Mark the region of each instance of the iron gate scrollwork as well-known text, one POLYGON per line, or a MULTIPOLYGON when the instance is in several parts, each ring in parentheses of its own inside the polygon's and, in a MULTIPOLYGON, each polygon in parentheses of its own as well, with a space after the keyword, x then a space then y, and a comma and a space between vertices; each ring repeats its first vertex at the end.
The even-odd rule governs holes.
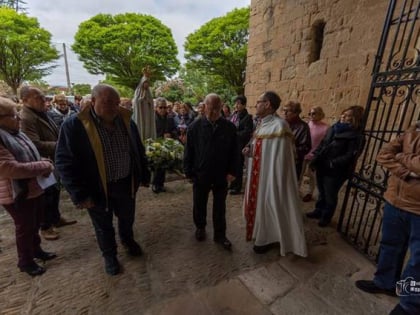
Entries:
POLYGON ((420 0, 403 1, 391 0, 388 9, 372 73, 372 80, 366 107, 364 121, 366 141, 366 145, 354 173, 347 186, 340 215, 338 226, 338 231, 359 250, 373 260, 377 257, 381 232, 382 214, 384 203, 383 194, 386 189, 388 172, 375 161, 376 156, 383 144, 388 142, 403 131, 419 118, 420 106, 420 28, 419 24, 420 0))

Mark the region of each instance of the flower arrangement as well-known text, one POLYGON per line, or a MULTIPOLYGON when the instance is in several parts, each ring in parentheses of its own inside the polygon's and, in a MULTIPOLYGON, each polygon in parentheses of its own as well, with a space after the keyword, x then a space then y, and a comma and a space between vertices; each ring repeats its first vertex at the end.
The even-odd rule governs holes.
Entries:
POLYGON ((184 151, 184 146, 177 140, 170 138, 164 138, 152 139, 150 138, 145 140, 146 146, 146 155, 149 163, 149 167, 152 171, 158 169, 164 169, 173 171, 178 172, 182 171, 182 163, 184 151))

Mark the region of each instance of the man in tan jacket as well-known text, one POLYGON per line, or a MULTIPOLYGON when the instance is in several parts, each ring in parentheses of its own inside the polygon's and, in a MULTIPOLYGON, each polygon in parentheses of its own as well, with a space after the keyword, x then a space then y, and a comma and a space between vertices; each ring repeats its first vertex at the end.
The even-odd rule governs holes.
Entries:
MULTIPOLYGON (((21 89, 20 93, 23 104, 20 114, 21 122, 21 130, 30 138, 37 148, 41 156, 54 161, 55 152, 58 135, 58 129, 55 123, 46 114, 47 109, 44 94, 38 89, 34 87, 26 86, 21 89)), ((69 221, 61 217, 59 210, 60 188, 58 184, 48 187, 45 191, 45 202, 44 215, 41 224, 41 235, 47 240, 54 240, 59 238, 59 233, 53 228, 76 223, 78 221, 69 221)))
POLYGON ((400 297, 400 302, 389 314, 420 314, 420 121, 408 129, 405 133, 384 146, 378 154, 377 161, 390 172, 387 189, 384 196, 386 202, 383 215, 382 232, 377 269, 373 281, 365 280, 356 281, 356 286, 363 291, 370 293, 381 293, 395 296, 395 291, 400 297), (408 248, 410 253, 409 258, 403 271, 404 262, 408 248))

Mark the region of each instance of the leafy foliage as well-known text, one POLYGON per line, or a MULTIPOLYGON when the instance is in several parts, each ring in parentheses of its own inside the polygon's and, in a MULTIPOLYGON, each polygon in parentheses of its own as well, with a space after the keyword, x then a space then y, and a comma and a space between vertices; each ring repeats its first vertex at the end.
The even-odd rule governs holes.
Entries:
POLYGON ((223 83, 228 85, 238 94, 243 94, 244 89, 243 85, 245 76, 246 62, 249 33, 249 18, 250 10, 248 6, 247 8, 235 9, 224 16, 212 19, 197 30, 189 35, 184 43, 186 63, 186 68, 198 70, 217 78, 223 83))
POLYGON ((58 51, 51 44, 51 34, 47 31, 41 28, 36 18, 31 18, 23 14, 17 14, 14 10, 6 8, 0 8, 0 78, 4 80, 13 90, 15 94, 18 88, 24 80, 34 80, 42 78, 45 75, 50 74, 55 65, 51 65, 51 62, 59 58, 58 51))
POLYGON ((184 83, 181 79, 177 78, 173 79, 172 79, 165 81, 159 81, 155 83, 155 96, 158 97, 163 97, 169 101, 172 102, 178 101, 182 101, 184 99, 185 89, 184 83))
POLYGON ((183 145, 177 140, 170 138, 159 138, 154 140, 149 138, 145 140, 146 146, 146 154, 148 161, 149 167, 152 171, 158 169, 165 169, 175 171, 182 171, 182 161, 183 157, 184 149, 183 145))
POLYGON ((148 65, 152 71, 151 80, 163 79, 172 75, 176 72, 179 66, 179 62, 176 57, 177 53, 177 48, 170 29, 163 24, 157 19, 149 15, 126 13, 113 16, 109 14, 99 14, 80 24, 72 49, 78 54, 86 69, 92 74, 106 74, 108 79, 120 85, 128 87, 134 90, 140 79, 143 69, 148 65))
POLYGON ((180 77, 183 81, 185 94, 184 95, 184 101, 189 101, 193 103, 197 103, 205 98, 206 95, 213 92, 219 94, 223 100, 230 100, 232 96, 237 95, 237 91, 230 85, 226 83, 226 82, 221 76, 209 74, 204 71, 197 69, 188 68, 184 68, 180 70, 180 77))
POLYGON ((83 96, 91 93, 91 89, 92 89, 90 84, 74 84, 72 88, 73 92, 74 95, 78 94, 83 96))
POLYGON ((17 12, 26 12, 26 9, 24 5, 28 4, 24 1, 20 0, 0 0, 0 7, 5 7, 10 8, 16 11, 17 12))

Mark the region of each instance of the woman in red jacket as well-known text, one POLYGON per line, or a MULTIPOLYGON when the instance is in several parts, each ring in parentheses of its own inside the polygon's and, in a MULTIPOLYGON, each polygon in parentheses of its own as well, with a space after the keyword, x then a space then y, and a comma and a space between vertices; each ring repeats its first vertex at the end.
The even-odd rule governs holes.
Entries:
POLYGON ((0 97, 0 202, 12 217, 15 224, 16 241, 18 257, 18 268, 32 276, 41 275, 46 270, 35 262, 34 257, 45 261, 55 258, 56 254, 43 251, 40 245, 41 241, 38 233, 43 201, 43 191, 37 181, 37 176, 47 176, 54 170, 51 162, 47 160, 42 160, 35 146, 25 134, 19 131, 20 119, 16 109, 16 104, 4 97, 0 97))

